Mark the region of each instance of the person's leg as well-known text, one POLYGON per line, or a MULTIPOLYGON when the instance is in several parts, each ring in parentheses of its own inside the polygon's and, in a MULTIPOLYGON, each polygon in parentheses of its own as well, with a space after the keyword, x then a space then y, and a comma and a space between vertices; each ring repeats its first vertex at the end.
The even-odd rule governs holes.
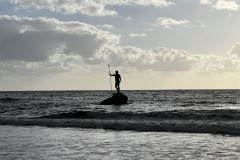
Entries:
POLYGON ((115 85, 115 89, 116 87, 118 94, 120 90, 119 84, 117 82, 115 85))

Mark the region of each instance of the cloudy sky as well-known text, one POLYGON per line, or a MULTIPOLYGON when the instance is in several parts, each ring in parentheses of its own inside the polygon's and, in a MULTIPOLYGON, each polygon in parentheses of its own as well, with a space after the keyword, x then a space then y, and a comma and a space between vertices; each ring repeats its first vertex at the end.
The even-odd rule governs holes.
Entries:
POLYGON ((112 73, 117 69, 122 77, 121 89, 223 89, 227 88, 234 89, 240 89, 240 0, 40 0, 0 0, 0 90, 89 90, 110 89, 110 85, 107 65, 110 64, 112 73))

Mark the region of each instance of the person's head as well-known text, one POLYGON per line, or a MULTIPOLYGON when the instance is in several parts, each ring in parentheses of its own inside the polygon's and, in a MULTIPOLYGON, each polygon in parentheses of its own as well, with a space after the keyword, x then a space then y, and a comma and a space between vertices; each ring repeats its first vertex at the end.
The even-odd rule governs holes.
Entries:
POLYGON ((116 74, 118 74, 118 71, 115 71, 116 74))

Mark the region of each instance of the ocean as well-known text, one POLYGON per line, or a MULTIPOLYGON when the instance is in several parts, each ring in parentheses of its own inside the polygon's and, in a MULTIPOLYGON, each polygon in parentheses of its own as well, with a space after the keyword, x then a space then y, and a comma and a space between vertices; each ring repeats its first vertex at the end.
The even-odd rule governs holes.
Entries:
POLYGON ((0 92, 0 159, 114 159, 238 159, 240 156, 240 119, 240 90, 144 90, 134 91, 122 91, 129 99, 128 104, 122 105, 99 105, 101 101, 111 96, 111 91, 24 91, 0 92))

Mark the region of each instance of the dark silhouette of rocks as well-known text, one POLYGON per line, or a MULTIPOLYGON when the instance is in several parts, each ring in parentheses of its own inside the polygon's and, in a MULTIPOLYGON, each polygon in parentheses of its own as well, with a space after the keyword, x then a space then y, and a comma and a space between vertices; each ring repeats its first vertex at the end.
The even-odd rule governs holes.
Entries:
POLYGON ((127 104, 128 98, 127 96, 121 93, 114 93, 113 96, 104 100, 99 104, 104 105, 116 105, 127 104))

